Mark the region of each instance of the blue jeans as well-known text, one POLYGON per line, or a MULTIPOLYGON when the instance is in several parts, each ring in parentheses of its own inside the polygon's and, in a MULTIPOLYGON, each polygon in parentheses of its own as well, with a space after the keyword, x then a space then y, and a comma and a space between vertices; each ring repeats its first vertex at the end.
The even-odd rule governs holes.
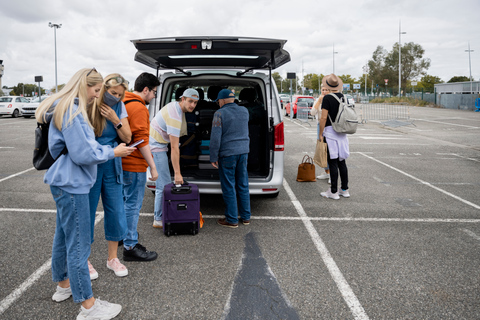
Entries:
POLYGON ((123 193, 124 197, 124 204, 127 222, 127 235, 124 241, 124 247, 129 250, 133 248, 138 242, 137 226, 139 217, 140 210, 142 206, 145 192, 146 178, 146 172, 133 172, 123 171, 124 185, 123 193))
POLYGON ((248 154, 219 157, 219 173, 223 197, 226 207, 225 211, 226 221, 230 223, 238 223, 238 215, 244 220, 250 220, 251 213, 250 208, 250 200, 247 165, 248 154), (238 210, 237 207, 237 195, 238 197, 238 210))
POLYGON ((104 163, 97 165, 97 179, 94 185, 91 189, 89 195, 91 226, 92 244, 94 240, 95 215, 99 200, 100 194, 102 197, 102 202, 104 210, 104 221, 105 239, 108 241, 119 241, 125 239, 127 232, 127 224, 124 205, 123 202, 123 185, 118 183, 115 171, 114 158, 104 163))
POLYGON ((165 185, 173 181, 172 180, 168 162, 167 152, 165 151, 163 152, 154 152, 152 153, 155 165, 157 169, 158 174, 158 178, 156 181, 155 197, 154 212, 154 220, 162 220, 163 206, 163 192, 165 185))
POLYGON ((71 194, 55 186, 49 186, 57 208, 55 233, 52 248, 52 278, 55 283, 69 279, 74 302, 79 303, 93 297, 93 295, 87 260, 90 254, 91 238, 91 232, 88 194, 71 194))

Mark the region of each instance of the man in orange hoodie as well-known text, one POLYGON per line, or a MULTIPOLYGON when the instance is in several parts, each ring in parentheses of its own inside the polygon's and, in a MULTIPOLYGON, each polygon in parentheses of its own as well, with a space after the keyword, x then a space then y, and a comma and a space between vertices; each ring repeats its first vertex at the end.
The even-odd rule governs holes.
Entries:
POLYGON ((146 106, 155 97, 157 89, 160 83, 158 79, 152 74, 148 73, 143 73, 136 79, 133 93, 129 92, 125 93, 124 103, 128 114, 128 119, 132 135, 132 144, 136 142, 141 141, 136 150, 127 157, 122 158, 124 185, 124 203, 127 220, 128 233, 124 241, 123 261, 151 261, 157 259, 157 253, 152 251, 147 251, 145 247, 138 243, 138 236, 137 227, 140 210, 142 206, 145 190, 147 175, 146 176, 147 167, 150 167, 152 182, 157 179, 158 175, 149 146, 149 139, 150 121, 149 112, 146 106))

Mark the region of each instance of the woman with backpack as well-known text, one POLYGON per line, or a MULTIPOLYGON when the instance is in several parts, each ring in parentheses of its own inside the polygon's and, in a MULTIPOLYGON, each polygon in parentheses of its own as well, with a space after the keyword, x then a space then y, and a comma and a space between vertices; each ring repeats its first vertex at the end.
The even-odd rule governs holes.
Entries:
MULTIPOLYGON (((104 213, 104 223, 105 237, 108 243, 108 251, 107 268, 113 271, 117 277, 123 277, 128 275, 128 270, 119 260, 117 254, 119 241, 125 239, 127 232, 127 223, 123 200, 123 177, 122 162, 119 157, 97 165, 97 179, 89 194, 92 244, 94 240, 95 216, 101 194, 104 213)), ((115 147, 119 142, 130 143, 132 135, 129 124, 127 111, 122 101, 128 88, 128 82, 118 72, 105 77, 100 93, 100 98, 93 104, 88 107, 87 112, 95 133, 95 140, 100 144, 115 147)), ((90 275, 92 280, 98 278, 98 273, 88 260, 90 275)))
POLYGON ((96 69, 80 69, 69 81, 61 91, 43 101, 36 110, 36 120, 41 123, 49 123, 49 149, 53 158, 58 158, 45 173, 44 182, 49 185, 57 207, 56 226, 52 249, 52 280, 59 283, 52 299, 57 302, 66 301, 72 294, 74 302, 81 303, 80 313, 76 319, 112 319, 121 312, 121 305, 95 299, 93 295, 87 260, 90 254, 91 238, 91 230, 89 208, 89 191, 96 181, 97 164, 107 161, 116 157, 125 157, 136 149, 121 144, 115 148, 100 145, 96 140, 86 109, 99 96, 103 79, 96 69), (65 147, 68 151, 62 154, 65 147))
POLYGON ((331 186, 329 190, 320 194, 324 197, 337 200, 342 196, 346 198, 350 197, 348 189, 348 172, 345 160, 349 157, 349 142, 345 133, 338 133, 333 130, 331 121, 336 119, 340 104, 333 95, 336 95, 340 100, 345 96, 339 91, 343 89, 343 82, 339 77, 333 74, 324 77, 322 81, 322 86, 330 90, 331 94, 327 95, 323 98, 321 115, 320 120, 320 131, 319 136, 322 141, 324 136, 327 144, 327 157, 330 173, 331 186), (337 191, 338 185, 338 176, 340 172, 341 189, 337 191))
MULTIPOLYGON (((318 121, 317 122, 317 139, 320 139, 320 127, 321 109, 323 98, 330 93, 330 90, 322 85, 321 88, 321 93, 311 110, 311 115, 313 116, 317 116, 318 121)), ((319 180, 325 179, 329 179, 328 183, 331 183, 330 178, 330 171, 328 165, 326 168, 322 168, 325 170, 324 173, 316 177, 319 180)))

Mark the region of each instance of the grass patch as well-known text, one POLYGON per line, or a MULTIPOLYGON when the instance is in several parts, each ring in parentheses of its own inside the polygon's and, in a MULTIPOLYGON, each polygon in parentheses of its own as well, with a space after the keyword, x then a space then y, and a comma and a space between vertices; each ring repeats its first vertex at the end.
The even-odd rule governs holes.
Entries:
POLYGON ((370 103, 386 103, 393 104, 397 103, 400 104, 402 103, 414 106, 425 106, 430 105, 430 103, 426 101, 409 97, 392 97, 390 98, 376 98, 370 101, 370 103))

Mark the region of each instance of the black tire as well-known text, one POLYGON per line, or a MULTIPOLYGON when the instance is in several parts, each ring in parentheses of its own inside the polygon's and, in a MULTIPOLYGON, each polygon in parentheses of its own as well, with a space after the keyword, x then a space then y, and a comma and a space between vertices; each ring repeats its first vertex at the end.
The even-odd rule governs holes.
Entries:
POLYGON ((12 114, 12 118, 18 118, 19 114, 19 110, 17 109, 15 109, 12 114))

